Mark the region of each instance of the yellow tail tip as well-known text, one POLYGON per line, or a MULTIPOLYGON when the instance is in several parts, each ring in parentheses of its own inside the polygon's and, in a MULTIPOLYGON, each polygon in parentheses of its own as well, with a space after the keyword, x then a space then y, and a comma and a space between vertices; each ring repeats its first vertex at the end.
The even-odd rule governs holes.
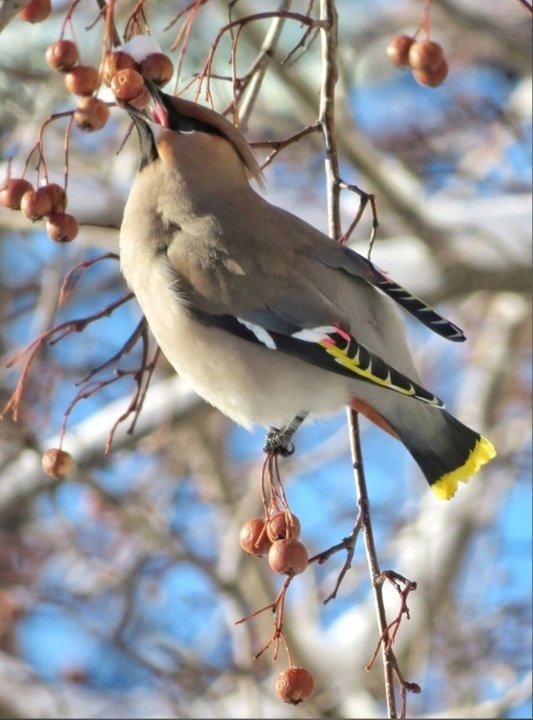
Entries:
POLYGON ((431 485, 432 489, 439 498, 446 500, 453 498, 458 487, 458 482, 467 482, 470 476, 474 475, 481 467, 495 457, 497 453, 494 447, 490 441, 484 437, 480 437, 471 452, 465 464, 455 470, 444 475, 431 485))

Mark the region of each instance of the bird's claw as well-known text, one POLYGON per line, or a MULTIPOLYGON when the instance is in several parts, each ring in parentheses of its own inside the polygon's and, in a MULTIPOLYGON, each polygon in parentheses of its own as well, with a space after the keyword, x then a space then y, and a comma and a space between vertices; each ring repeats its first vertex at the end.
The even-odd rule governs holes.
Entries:
POLYGON ((293 432, 286 428, 276 428, 272 427, 268 432, 263 450, 266 454, 279 455, 283 457, 289 457, 293 455, 295 451, 295 447, 291 439, 293 432))

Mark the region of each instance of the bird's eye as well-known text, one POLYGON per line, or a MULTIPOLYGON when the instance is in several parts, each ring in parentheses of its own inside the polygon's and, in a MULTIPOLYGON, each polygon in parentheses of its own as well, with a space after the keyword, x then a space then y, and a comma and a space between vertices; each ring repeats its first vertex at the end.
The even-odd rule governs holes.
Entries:
POLYGON ((196 127, 193 121, 182 117, 179 124, 178 131, 182 133, 189 134, 196 132, 196 127))

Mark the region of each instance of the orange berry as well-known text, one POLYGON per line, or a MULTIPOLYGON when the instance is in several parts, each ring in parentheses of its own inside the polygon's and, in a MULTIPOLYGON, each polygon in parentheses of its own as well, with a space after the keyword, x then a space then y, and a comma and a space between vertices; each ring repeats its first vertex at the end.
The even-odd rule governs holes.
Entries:
POLYGON ((419 84, 431 87, 436 87, 442 84, 448 75, 449 69, 445 59, 441 65, 436 68, 429 70, 414 70, 413 75, 419 84))
POLYGON ((167 83, 171 78, 173 74, 174 68, 172 61, 166 54, 157 52, 147 55, 141 62, 139 68, 140 74, 146 79, 153 81, 156 85, 161 86, 167 83))
POLYGON ((20 178, 8 178, 0 189, 0 204, 5 207, 15 210, 19 210, 21 206, 21 199, 26 192, 34 190, 32 184, 27 180, 20 178))
POLYGON ((256 517, 246 521, 241 528, 239 535, 239 542, 243 550, 248 553, 257 556, 261 556, 267 554, 271 546, 271 542, 267 535, 264 518, 256 517))
POLYGON ((297 539, 299 537, 301 527, 298 517, 289 513, 288 518, 286 512, 279 512, 272 516, 267 522, 267 532, 268 536, 272 542, 286 538, 293 538, 297 539))
POLYGON ((67 71, 75 65, 79 58, 77 46, 74 42, 67 40, 57 40, 48 47, 45 53, 45 59, 49 66, 60 71, 67 71))
POLYGON ((128 102, 142 95, 145 86, 143 77, 135 69, 127 68, 117 72, 113 77, 111 81, 111 89, 117 99, 128 102))
POLYGON ((45 191, 49 196, 52 204, 51 212, 64 212, 67 204, 67 200, 65 191, 63 187, 55 183, 49 183, 49 184, 41 186, 41 189, 45 191))
POLYGON ((81 130, 90 132, 101 129, 106 123, 109 117, 109 109, 106 103, 100 99, 90 96, 84 96, 79 99, 74 115, 74 120, 76 124, 81 130))
POLYGON ((399 35, 392 38, 387 47, 387 56, 394 64, 400 67, 404 67, 409 65, 409 51, 414 41, 410 36, 404 35, 399 35))
POLYGON ((409 51, 408 62, 413 70, 435 70, 440 67, 443 62, 445 62, 444 53, 442 46, 435 42, 429 40, 413 42, 409 51))
POLYGON ((18 16, 21 20, 33 23, 41 22, 49 16, 51 12, 51 0, 31 0, 19 11, 18 16))
POLYGON ((310 672, 303 667, 291 666, 277 676, 275 687, 278 697, 284 702, 291 704, 296 705, 308 699, 313 694, 315 686, 314 678, 310 672))
POLYGON ((78 223, 72 215, 61 212, 56 212, 49 215, 47 220, 46 227, 48 237, 53 241, 59 243, 67 243, 72 241, 77 236, 79 229, 78 223))
POLYGON ((43 188, 38 188, 40 189, 28 191, 22 196, 21 203, 21 210, 24 215, 34 222, 41 219, 52 211, 52 202, 47 192, 43 188))
POLYGON ((99 80, 98 70, 94 67, 90 66, 80 66, 72 67, 65 75, 65 85, 68 91, 76 95, 84 96, 92 94, 98 88, 99 80))
POLYGON ((42 466, 45 474, 56 479, 64 477, 72 470, 74 463, 72 456, 67 452, 58 448, 50 448, 42 455, 42 466))
POLYGON ((129 54, 123 51, 118 50, 107 55, 104 60, 102 72, 104 82, 108 85, 110 85, 113 77, 118 71, 126 68, 135 69, 136 67, 136 62, 129 54))
POLYGON ((270 548, 268 555, 268 561, 270 566, 274 571, 284 575, 294 576, 303 572, 306 568, 308 564, 308 554, 305 545, 298 540, 293 538, 287 538, 275 541, 270 548))

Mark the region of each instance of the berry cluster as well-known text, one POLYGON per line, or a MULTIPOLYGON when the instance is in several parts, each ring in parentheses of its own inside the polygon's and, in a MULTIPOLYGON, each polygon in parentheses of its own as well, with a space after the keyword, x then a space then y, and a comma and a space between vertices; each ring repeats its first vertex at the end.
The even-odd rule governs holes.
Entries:
MULTIPOLYGON (((305 570, 309 563, 309 555, 306 547, 299 539, 301 527, 298 517, 292 513, 286 504, 283 510, 279 510, 275 502, 266 506, 265 517, 253 517, 244 523, 239 533, 239 542, 244 551, 257 557, 267 556, 271 569, 280 574, 287 576, 287 580, 276 602, 271 606, 277 617, 274 641, 283 636, 282 629, 283 600, 285 591, 291 579, 305 570)), ((275 686, 278 697, 284 702, 295 705, 310 698, 314 691, 315 682, 312 675, 307 669, 293 664, 287 647, 289 658, 289 666, 277 676, 275 686)))
POLYGON ((79 228, 76 219, 71 215, 65 212, 67 201, 66 193, 62 187, 55 183, 48 183, 34 190, 31 183, 23 178, 8 178, 0 188, 0 205, 15 210, 20 210, 32 223, 47 217, 46 229, 50 239, 58 243, 66 243, 71 241, 77 236, 79 228))
MULTIPOLYGON (((46 62, 50 67, 64 75, 65 89, 78 97, 76 109, 59 115, 71 115, 76 126, 84 131, 90 132, 102 129, 109 119, 109 104, 95 95, 103 83, 109 87, 119 102, 128 102, 140 109, 148 105, 150 95, 144 80, 149 80, 159 86, 166 84, 172 77, 174 69, 172 61, 166 54, 159 52, 157 44, 148 36, 136 35, 119 49, 105 54, 99 68, 81 64, 78 48, 75 42, 64 38, 61 32, 61 37, 50 44, 45 53, 46 62)), ((65 189, 54 183, 47 183, 36 188, 26 179, 8 177, 0 188, 0 205, 15 210, 20 210, 32 223, 47 218, 46 230, 51 240, 60 243, 70 242, 77 236, 79 229, 76 219, 65 211, 67 200, 65 189)), ((20 19, 31 22, 40 22, 50 14, 50 1, 32 0, 19 13, 20 19)))
POLYGON ((276 513, 269 518, 254 517, 245 522, 240 531, 239 539, 241 546, 247 553, 257 556, 268 555, 268 561, 271 568, 277 573, 289 576, 294 576, 303 572, 308 564, 308 554, 305 545, 298 540, 300 533, 300 523, 298 517, 288 512, 281 511, 276 513))
POLYGON ((416 41, 413 37, 406 35, 397 35, 390 42, 387 48, 387 55, 392 62, 399 67, 410 67, 417 82, 425 86, 434 87, 441 85, 448 75, 448 66, 442 46, 436 42, 429 40, 416 41))
POLYGON ((172 61, 167 55, 161 52, 151 52, 138 62, 126 50, 117 50, 105 57, 103 68, 103 78, 105 83, 109 85, 115 97, 122 102, 127 102, 140 109, 145 108, 150 99, 150 95, 144 81, 149 80, 159 86, 166 84, 171 78, 174 70, 172 61))

